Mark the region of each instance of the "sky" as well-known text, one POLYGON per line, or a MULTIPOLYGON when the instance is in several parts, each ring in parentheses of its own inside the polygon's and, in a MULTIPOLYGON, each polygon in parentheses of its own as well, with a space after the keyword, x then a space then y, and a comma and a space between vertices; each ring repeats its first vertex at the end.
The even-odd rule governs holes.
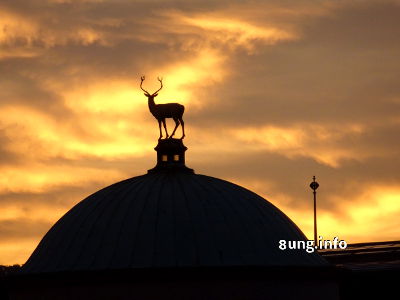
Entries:
MULTIPOLYGON (((178 102, 185 105, 186 163, 198 173, 228 180, 254 191, 278 207, 298 225, 309 239, 313 239, 313 204, 310 183, 314 174, 320 184, 318 191, 318 233, 326 240, 337 236, 349 243, 400 240, 400 38, 400 1, 374 0, 290 0, 269 1, 195 0, 190 1, 160 0, 73 0, 0 0, 0 264, 21 264, 25 262, 43 236, 60 217, 81 200, 103 187, 124 179, 143 174, 155 165, 158 124, 147 108, 147 99, 139 88, 140 76, 145 75, 144 88, 152 92, 159 88, 158 75, 163 77, 164 88, 155 99, 156 103, 178 102)), ((173 122, 168 119, 168 128, 172 132, 173 122)))

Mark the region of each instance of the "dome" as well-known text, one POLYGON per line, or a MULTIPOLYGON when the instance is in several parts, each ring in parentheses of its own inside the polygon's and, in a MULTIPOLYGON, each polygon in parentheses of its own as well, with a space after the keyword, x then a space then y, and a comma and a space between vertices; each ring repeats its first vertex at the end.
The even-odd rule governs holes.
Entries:
POLYGON ((308 253, 304 250, 289 250, 283 251, 279 249, 279 240, 295 241, 306 240, 304 234, 283 212, 266 200, 254 193, 233 183, 207 176, 196 174, 184 166, 184 149, 177 154, 162 154, 163 147, 157 150, 159 159, 156 167, 144 175, 131 178, 111 185, 91 195, 79 203, 69 211, 49 230, 24 266, 24 271, 31 273, 84 270, 102 270, 169 267, 236 266, 319 266, 327 264, 317 253, 308 253))

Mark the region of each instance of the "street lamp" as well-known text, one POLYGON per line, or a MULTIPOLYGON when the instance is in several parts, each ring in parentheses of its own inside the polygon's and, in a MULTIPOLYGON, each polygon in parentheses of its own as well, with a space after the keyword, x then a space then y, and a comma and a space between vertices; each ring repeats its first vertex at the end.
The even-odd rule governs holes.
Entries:
POLYGON ((314 175, 313 177, 313 182, 311 182, 310 187, 313 191, 314 201, 314 244, 316 247, 317 243, 317 237, 318 239, 317 230, 317 223, 316 206, 316 191, 319 186, 318 182, 315 181, 316 177, 314 175))

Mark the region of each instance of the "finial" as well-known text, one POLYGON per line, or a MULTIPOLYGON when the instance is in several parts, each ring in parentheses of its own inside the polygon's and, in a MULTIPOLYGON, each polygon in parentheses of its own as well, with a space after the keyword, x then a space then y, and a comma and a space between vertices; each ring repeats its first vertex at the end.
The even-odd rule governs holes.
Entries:
POLYGON ((193 174, 195 171, 185 166, 185 152, 187 148, 183 143, 182 139, 174 139, 169 138, 167 139, 162 139, 158 141, 158 145, 154 148, 157 153, 157 165, 152 169, 148 170, 148 173, 152 173, 162 171, 174 172, 179 171, 179 172, 183 171, 188 172, 193 174))
POLYGON ((315 181, 316 177, 314 175, 313 178, 313 182, 311 182, 310 187, 312 189, 315 191, 319 186, 318 182, 315 181))

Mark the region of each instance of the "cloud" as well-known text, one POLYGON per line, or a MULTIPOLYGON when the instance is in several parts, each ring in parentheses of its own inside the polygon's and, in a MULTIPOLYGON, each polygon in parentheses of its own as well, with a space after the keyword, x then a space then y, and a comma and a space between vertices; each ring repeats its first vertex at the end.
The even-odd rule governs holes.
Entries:
POLYGON ((13 240, 19 240, 23 238, 30 238, 39 236, 45 234, 49 227, 49 223, 37 221, 32 222, 25 219, 21 219, 15 220, 8 220, 0 221, 0 235, 1 239, 0 243, 5 240, 9 242, 13 240))
POLYGON ((0 151, 0 166, 11 165, 19 163, 20 157, 13 152, 8 149, 7 148, 6 143, 10 141, 6 138, 2 136, 0 136, 0 144, 1 142, 0 151))

